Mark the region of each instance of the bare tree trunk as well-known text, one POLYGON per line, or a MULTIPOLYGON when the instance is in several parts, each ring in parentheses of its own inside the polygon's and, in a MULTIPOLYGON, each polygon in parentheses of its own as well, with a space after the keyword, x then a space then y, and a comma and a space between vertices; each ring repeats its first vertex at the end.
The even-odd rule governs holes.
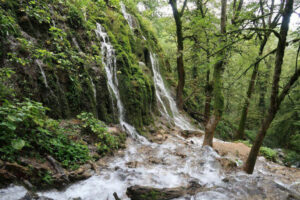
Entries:
MULTIPOLYGON (((250 100, 252 96, 253 90, 254 92, 254 87, 256 80, 256 79, 258 72, 259 66, 259 62, 256 62, 254 66, 251 78, 248 86, 247 95, 245 99, 244 105, 242 111, 241 118, 239 124, 239 126, 234 138, 237 139, 245 139, 244 131, 247 118, 248 111, 250 104, 250 100)), ((266 36, 261 43, 258 57, 256 58, 258 59, 262 56, 264 48, 267 42, 267 36, 266 36)))
POLYGON ((181 12, 178 11, 177 4, 177 0, 170 0, 169 2, 172 8, 176 26, 177 44, 177 63, 178 81, 176 97, 176 102, 179 109, 182 110, 183 108, 183 91, 185 83, 185 74, 183 56, 183 49, 184 51, 183 40, 182 23, 181 18, 183 14, 187 1, 188 0, 185 0, 184 5, 181 12))
POLYGON ((265 117, 252 147, 246 162, 244 166, 244 171, 250 174, 253 173, 254 168, 258 154, 264 138, 270 125, 276 114, 278 110, 281 103, 293 84, 296 82, 300 74, 298 69, 295 73, 290 80, 286 85, 278 97, 279 91, 279 84, 282 66, 283 60, 286 45, 286 39, 289 28, 290 17, 293 11, 293 0, 286 0, 286 3, 283 15, 283 18, 280 30, 280 39, 279 39, 276 53, 275 66, 270 102, 270 106, 268 112, 268 113, 265 117))
MULTIPOLYGON (((222 91, 223 84, 223 80, 224 62, 225 52, 224 50, 219 53, 219 58, 220 60, 214 65, 213 82, 213 91, 214 105, 214 109, 213 113, 210 117, 205 127, 205 135, 203 143, 203 146, 207 145, 212 146, 213 146, 213 139, 214 133, 218 123, 220 120, 222 115, 224 104, 224 99, 222 91)), ((226 12, 227 0, 222 0, 221 15, 221 34, 225 34, 226 32, 226 12)))

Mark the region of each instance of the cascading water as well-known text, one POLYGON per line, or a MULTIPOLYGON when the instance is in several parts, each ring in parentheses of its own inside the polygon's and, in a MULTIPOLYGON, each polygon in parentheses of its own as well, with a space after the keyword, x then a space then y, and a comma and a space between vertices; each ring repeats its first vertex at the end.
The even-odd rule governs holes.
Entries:
POLYGON ((51 87, 49 87, 47 79, 44 71, 42 66, 42 62, 39 60, 35 60, 35 62, 38 66, 40 70, 41 74, 42 75, 45 86, 45 87, 49 89, 51 87))
POLYGON ((176 125, 183 130, 193 130, 194 128, 180 113, 177 107, 176 103, 170 94, 165 85, 162 77, 159 70, 159 66, 158 61, 155 55, 151 52, 150 51, 150 56, 151 64, 153 72, 153 80, 154 80, 156 96, 163 109, 160 109, 160 112, 169 119, 173 119, 175 124, 176 125), (172 115, 171 117, 168 111, 167 106, 168 105, 169 105, 171 114, 172 115), (164 102, 167 101, 167 103, 164 102))
POLYGON ((89 80, 90 80, 93 92, 93 96, 96 103, 97 101, 97 92, 96 87, 90 75, 88 75, 89 80))
MULTIPOLYGON (((126 189, 133 185, 137 185, 161 188, 169 188, 189 185, 188 184, 192 181, 203 185, 203 190, 194 195, 190 195, 186 194, 175 200, 227 200, 236 199, 240 200, 249 199, 287 199, 288 194, 285 189, 278 188, 277 179, 283 179, 279 175, 274 173, 274 169, 278 169, 278 165, 274 164, 273 168, 269 168, 269 163, 260 157, 257 161, 257 167, 253 175, 248 175, 242 172, 230 171, 223 170, 219 161, 222 157, 217 154, 211 147, 201 147, 203 140, 197 137, 186 139, 182 139, 173 135, 169 135, 166 141, 162 144, 155 144, 153 143, 143 144, 130 138, 127 141, 127 147, 124 152, 117 153, 116 157, 111 157, 103 163, 99 173, 86 180, 78 182, 61 191, 54 190, 37 193, 41 196, 43 196, 57 200, 69 200, 80 197, 83 200, 114 200, 113 194, 115 191, 122 200, 130 200, 126 195, 126 189)), ((16 200, 25 195, 27 189, 17 186, 12 186, 8 188, 0 191, 0 200, 16 200)), ((283 185, 287 188, 292 188, 294 185, 283 185)))
POLYGON ((128 13, 124 4, 125 3, 120 2, 121 10, 124 17, 127 21, 130 28, 132 31, 134 28, 134 24, 133 17, 128 13))
POLYGON ((113 47, 110 42, 109 38, 103 27, 98 23, 97 24, 97 29, 95 30, 97 37, 101 40, 101 44, 102 62, 105 68, 106 73, 107 77, 107 81, 111 95, 115 97, 116 98, 119 117, 119 121, 122 127, 123 128, 133 137, 142 139, 137 132, 136 129, 125 121, 124 110, 123 104, 121 100, 120 94, 118 88, 117 69, 116 62, 116 58, 115 51, 113 47))

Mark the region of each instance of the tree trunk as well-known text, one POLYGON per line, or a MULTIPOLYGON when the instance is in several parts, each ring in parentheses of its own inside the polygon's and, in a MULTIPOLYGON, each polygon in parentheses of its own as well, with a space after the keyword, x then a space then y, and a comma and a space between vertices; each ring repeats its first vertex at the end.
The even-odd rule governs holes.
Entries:
POLYGON ((207 73, 206 81, 205 92, 206 97, 205 100, 204 117, 204 121, 205 125, 208 123, 210 115, 210 110, 212 95, 212 90, 213 92, 212 84, 211 86, 209 75, 210 77, 210 70, 208 70, 207 73))
MULTIPOLYGON (((224 62, 225 52, 224 50, 219 53, 218 57, 220 60, 214 65, 213 82, 213 88, 214 108, 213 114, 210 117, 210 118, 205 127, 205 137, 203 142, 203 146, 207 145, 212 146, 213 144, 213 138, 216 127, 221 118, 224 105, 224 99, 222 91, 223 85, 223 80, 224 62)), ((222 0, 221 17, 221 34, 225 34, 226 32, 226 12, 227 0, 222 0)))
POLYGON ((299 73, 297 70, 294 75, 287 84, 282 91, 281 95, 278 96, 279 90, 279 84, 282 66, 283 60, 286 45, 286 39, 289 27, 290 17, 293 11, 293 0, 287 0, 286 3, 283 15, 283 18, 280 30, 280 39, 279 39, 276 53, 275 66, 270 102, 270 106, 268 112, 268 113, 264 119, 260 129, 255 140, 248 157, 246 162, 244 166, 244 171, 250 174, 253 173, 254 168, 258 154, 264 138, 270 125, 276 114, 278 110, 281 103, 293 84, 294 84, 299 77, 299 73))
POLYGON ((170 0, 169 2, 171 5, 173 11, 173 15, 175 20, 176 27, 177 43, 177 65, 178 79, 178 83, 176 93, 176 102, 179 109, 182 110, 183 108, 183 91, 185 83, 185 74, 183 56, 183 52, 184 48, 183 43, 183 38, 182 25, 181 16, 183 11, 183 9, 181 13, 178 12, 177 5, 177 1, 175 0, 170 0))
MULTIPOLYGON (((239 124, 239 126, 234 138, 237 139, 245 139, 244 131, 247 118, 248 111, 250 104, 251 97, 254 90, 254 86, 256 81, 256 79, 258 72, 259 66, 259 62, 256 62, 254 66, 251 78, 248 86, 247 95, 245 99, 244 105, 242 111, 241 118, 239 124)), ((258 59, 262 56, 264 48, 267 42, 268 37, 266 36, 261 43, 258 57, 256 58, 258 59)))

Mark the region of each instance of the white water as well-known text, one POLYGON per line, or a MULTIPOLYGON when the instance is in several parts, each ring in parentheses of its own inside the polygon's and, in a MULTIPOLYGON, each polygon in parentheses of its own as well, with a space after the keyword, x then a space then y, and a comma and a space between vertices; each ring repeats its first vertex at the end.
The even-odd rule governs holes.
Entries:
POLYGON ((41 74, 42 75, 45 86, 45 87, 49 89, 51 87, 49 87, 47 79, 44 71, 42 66, 42 62, 41 61, 37 59, 36 61, 35 59, 35 62, 38 66, 40 70, 41 74))
POLYGON ((153 78, 155 86, 155 90, 156 96, 158 100, 162 107, 160 110, 163 116, 167 117, 168 120, 173 119, 173 120, 175 124, 176 125, 183 130, 193 130, 194 128, 185 118, 179 111, 174 100, 165 85, 162 77, 159 70, 159 64, 155 54, 154 55, 151 51, 150 54, 150 58, 153 71, 153 78), (169 106, 171 114, 171 116, 168 111, 167 106, 169 106))
MULTIPOLYGON (((127 188, 133 185, 149 186, 159 188, 171 188, 181 186, 185 186, 191 181, 196 182, 202 185, 206 188, 213 188, 209 191, 203 191, 191 196, 186 194, 176 200, 208 200, 217 199, 222 200, 243 199, 287 199, 287 193, 276 186, 277 179, 283 179, 277 174, 275 174, 273 170, 278 168, 277 164, 269 170, 267 166, 269 163, 263 159, 257 159, 257 167, 253 175, 248 175, 242 172, 231 171, 226 173, 222 168, 218 160, 221 158, 213 149, 207 146, 201 149, 203 138, 195 138, 186 139, 170 134, 165 142, 161 144, 156 144, 152 143, 144 144, 130 138, 127 141, 127 147, 124 152, 120 151, 115 157, 111 157, 102 162, 102 167, 98 170, 99 174, 95 175, 88 179, 71 185, 66 190, 60 191, 54 190, 38 193, 39 195, 51 198, 55 200, 69 200, 80 197, 83 200, 114 200, 113 194, 115 191, 122 200, 129 200, 126 194, 127 188), (226 177, 228 181, 222 181, 226 177)), ((22 187, 12 186, 0 191, 0 200, 16 200, 23 196, 27 191, 22 187)), ((288 184, 283 186, 290 188, 288 184)))
POLYGON ((114 49, 110 42, 109 38, 103 27, 98 23, 97 24, 97 29, 95 30, 97 37, 101 40, 101 44, 102 62, 105 68, 106 73, 107 77, 107 81, 111 95, 111 96, 116 98, 119 117, 119 121, 123 129, 127 132, 134 138, 138 138, 145 141, 145 139, 140 136, 139 135, 134 127, 126 122, 125 119, 125 113, 123 103, 122 103, 118 87, 117 71, 116 60, 115 50, 114 49))
POLYGON ((127 148, 124 155, 108 159, 107 166, 100 170, 100 174, 70 186, 66 191, 62 192, 54 190, 48 192, 40 193, 40 195, 52 198, 56 200, 62 200, 80 197, 85 200, 114 200, 113 193, 116 192, 121 199, 125 200, 129 199, 126 195, 126 188, 132 185, 139 185, 156 187, 160 188, 169 187, 175 187, 187 185, 189 181, 196 180, 200 183, 208 186, 212 186, 217 184, 221 184, 223 176, 218 162, 216 159, 220 156, 209 147, 201 148, 201 140, 197 142, 198 138, 194 138, 195 144, 191 145, 186 141, 174 136, 170 136, 166 142, 160 145, 151 143, 147 144, 142 144, 131 139, 127 141, 127 148), (130 166, 133 162, 137 166, 130 166), (187 155, 185 158, 181 157, 187 155))
MULTIPOLYGON (((183 130, 194 130, 195 128, 187 121, 183 115, 181 115, 174 100, 167 89, 165 85, 159 70, 159 65, 155 55, 151 51, 150 53, 151 64, 153 71, 154 74, 153 78, 155 86, 155 91, 157 99, 159 103, 162 107, 162 109, 160 109, 161 114, 170 121, 174 121, 175 125, 182 129, 183 130), (168 107, 170 109, 171 115, 168 111, 168 107)), ((134 24, 133 22, 134 18, 127 11, 125 5, 121 2, 120 4, 122 13, 124 17, 127 21, 130 28, 132 31, 134 28, 134 24)), ((143 39, 146 40, 146 38, 142 35, 143 39)))
POLYGON ((93 92, 93 95, 95 103, 97 102, 97 92, 96 87, 90 75, 88 75, 89 79, 90 80, 93 92))
POLYGON ((122 13, 124 17, 128 23, 129 26, 132 31, 134 28, 134 24, 133 17, 128 13, 124 4, 125 3, 120 2, 121 10, 122 13))

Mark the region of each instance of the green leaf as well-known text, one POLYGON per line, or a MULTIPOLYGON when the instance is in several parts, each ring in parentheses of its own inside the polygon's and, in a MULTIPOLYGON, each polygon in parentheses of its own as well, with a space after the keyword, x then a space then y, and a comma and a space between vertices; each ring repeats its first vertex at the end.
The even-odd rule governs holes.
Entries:
POLYGON ((2 122, 1 124, 0 122, 0 126, 5 126, 9 129, 13 131, 16 130, 16 125, 12 123, 6 122, 2 122))
POLYGON ((12 143, 12 147, 16 150, 21 150, 25 145, 25 141, 21 139, 15 139, 17 140, 13 140, 12 143))

